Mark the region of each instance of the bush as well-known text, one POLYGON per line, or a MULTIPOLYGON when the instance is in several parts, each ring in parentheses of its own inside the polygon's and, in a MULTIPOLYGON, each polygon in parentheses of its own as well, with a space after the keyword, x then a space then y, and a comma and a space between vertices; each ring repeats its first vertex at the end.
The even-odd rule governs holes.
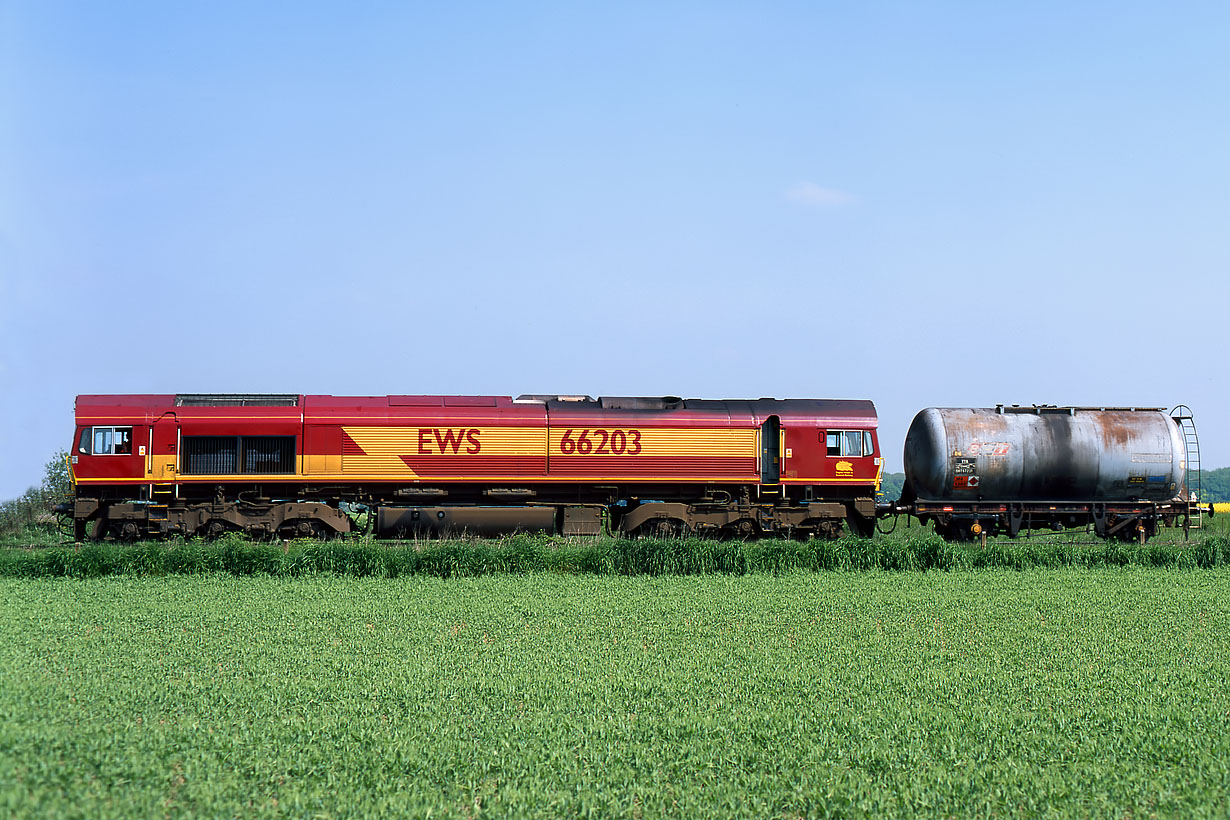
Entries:
POLYGON ((71 490, 66 461, 68 453, 60 450, 45 466, 43 479, 39 485, 30 487, 24 494, 15 499, 0 502, 0 537, 12 540, 18 539, 35 540, 57 531, 58 524, 53 510, 55 506, 71 498, 71 490))

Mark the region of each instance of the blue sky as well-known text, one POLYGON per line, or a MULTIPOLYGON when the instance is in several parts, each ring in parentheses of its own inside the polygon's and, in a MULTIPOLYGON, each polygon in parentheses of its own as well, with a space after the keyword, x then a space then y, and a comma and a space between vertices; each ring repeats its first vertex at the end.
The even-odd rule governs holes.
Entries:
POLYGON ((1016 403, 1176 405, 1195 408, 1207 467, 1230 465, 1222 360, 1228 322, 1223 275, 1230 267, 1230 5, 1223 3, 940 3, 102 4, 16 1, 0 4, 0 410, 8 446, 0 458, 0 498, 19 494, 71 438, 73 396, 86 392, 547 393, 873 398, 889 469, 900 469, 903 434, 918 408, 1016 403))

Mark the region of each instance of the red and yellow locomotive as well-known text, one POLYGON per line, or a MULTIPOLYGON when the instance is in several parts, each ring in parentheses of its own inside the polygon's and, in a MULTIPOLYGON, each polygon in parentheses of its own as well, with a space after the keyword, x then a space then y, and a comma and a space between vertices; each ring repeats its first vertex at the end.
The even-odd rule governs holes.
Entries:
POLYGON ((873 532, 881 464, 874 404, 861 400, 687 400, 675 397, 491 396, 411 396, 195 395, 78 396, 71 472, 77 493, 73 509, 77 537, 133 538, 164 534, 217 534, 232 530, 263 536, 326 535, 350 532, 364 513, 381 536, 542 531, 574 535, 613 532, 663 535, 684 533, 834 535, 846 528, 861 535, 873 532))

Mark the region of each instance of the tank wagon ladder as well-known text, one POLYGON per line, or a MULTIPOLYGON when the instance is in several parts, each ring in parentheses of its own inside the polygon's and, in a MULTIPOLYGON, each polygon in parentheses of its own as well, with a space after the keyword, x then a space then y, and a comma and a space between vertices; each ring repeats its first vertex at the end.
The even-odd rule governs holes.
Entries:
POLYGON ((1180 427, 1184 439, 1186 471, 1184 491, 1189 510, 1186 527, 1192 529, 1200 529, 1202 525, 1202 506, 1198 502, 1203 500, 1201 481, 1202 476, 1200 459, 1199 442, 1192 411, 1188 406, 1181 404, 1172 409, 1170 415, 1180 427))

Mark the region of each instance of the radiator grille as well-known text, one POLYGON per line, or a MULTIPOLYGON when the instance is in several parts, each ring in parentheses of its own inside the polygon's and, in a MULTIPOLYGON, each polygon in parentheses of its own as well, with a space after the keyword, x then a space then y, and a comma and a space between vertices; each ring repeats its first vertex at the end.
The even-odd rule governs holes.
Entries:
POLYGON ((253 436, 242 438, 243 461, 241 467, 243 474, 282 474, 295 472, 295 438, 291 436, 253 436))
POLYGON ((283 474, 295 473, 295 436, 185 436, 182 440, 181 474, 188 475, 283 474))
POLYGON ((299 396, 292 394, 177 394, 175 401, 176 406, 231 407, 238 406, 242 407, 251 406, 297 406, 299 396))

